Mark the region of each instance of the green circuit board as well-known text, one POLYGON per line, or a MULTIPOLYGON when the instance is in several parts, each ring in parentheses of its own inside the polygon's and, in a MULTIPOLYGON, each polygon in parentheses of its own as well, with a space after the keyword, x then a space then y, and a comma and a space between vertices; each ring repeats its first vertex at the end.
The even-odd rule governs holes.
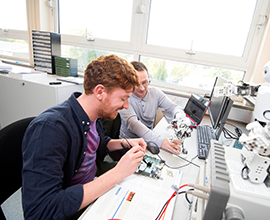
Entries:
POLYGON ((144 155, 144 161, 142 160, 140 165, 136 171, 135 173, 146 176, 152 178, 156 179, 160 179, 161 173, 163 168, 165 164, 165 161, 163 160, 146 155, 144 155))

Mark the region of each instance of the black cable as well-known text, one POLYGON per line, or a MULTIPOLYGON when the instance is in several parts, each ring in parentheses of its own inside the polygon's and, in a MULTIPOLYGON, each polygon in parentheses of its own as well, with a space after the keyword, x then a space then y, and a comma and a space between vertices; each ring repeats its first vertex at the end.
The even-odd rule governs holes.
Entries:
POLYGON ((248 174, 248 167, 246 166, 244 166, 241 171, 241 177, 245 180, 249 179, 248 174), (245 171, 245 175, 244 173, 245 171))
POLYGON ((230 125, 236 128, 235 129, 235 130, 239 138, 242 134, 242 130, 233 124, 229 123, 224 123, 230 125))
MULTIPOLYGON (((163 206, 157 217, 156 216, 155 220, 158 220, 159 217, 166 206, 169 200, 167 200, 163 206)), ((187 191, 182 191, 180 192, 176 193, 178 194, 187 193, 185 192, 187 191)), ((174 198, 176 195, 175 193, 174 198)))
MULTIPOLYGON (((151 163, 148 163, 143 157, 142 161, 148 166, 146 167, 150 167, 151 165, 151 163)), ((131 149, 132 148, 134 147, 131 145, 126 137, 124 137, 124 138, 129 145, 131 149)))
MULTIPOLYGON (((188 199, 187 195, 188 195, 186 190, 185 195, 185 197, 188 203, 191 205, 193 203, 188 199)), ((188 189, 190 190, 194 190, 193 187, 192 189, 188 189)))
POLYGON ((242 130, 240 129, 236 126, 230 123, 226 123, 228 122, 222 124, 226 125, 226 124, 234 127, 235 129, 235 133, 234 133, 228 129, 224 127, 223 128, 222 130, 224 134, 224 137, 227 139, 235 139, 239 140, 239 139, 242 134, 242 130))
MULTIPOLYGON (((187 164, 177 167, 171 167, 165 163, 166 166, 173 169, 178 169, 186 166, 190 164, 194 164, 193 165, 198 167, 199 168, 201 167, 191 161, 197 157, 197 155, 189 161, 186 159, 176 154, 175 155, 181 159, 182 159, 188 162, 187 164)), ((133 147, 129 142, 125 136, 124 138, 127 142, 131 148, 133 147)), ((162 160, 163 160, 158 153, 157 156, 162 160)), ((147 164, 148 164, 144 159, 142 160, 147 164)))
MULTIPOLYGON (((184 160, 188 162, 189 163, 176 167, 172 167, 167 164, 165 163, 167 162, 164 163, 166 167, 167 166, 169 168, 173 169, 177 169, 182 168, 191 164, 193 164, 193 165, 198 167, 199 169, 200 167, 200 166, 192 162, 197 156, 198 158, 198 155, 197 155, 190 160, 192 161, 189 161, 185 159, 184 160)), ((162 160, 163 160, 159 154, 157 154, 158 157, 162 160)), ((175 154, 177 156, 181 159, 184 159, 181 157, 175 154)))
POLYGON ((124 137, 124 138, 129 145, 131 149, 132 148, 134 147, 131 145, 126 137, 124 137))
POLYGON ((229 130, 225 128, 222 129, 224 130, 222 130, 224 134, 224 137, 227 139, 239 139, 239 137, 234 134, 229 130))

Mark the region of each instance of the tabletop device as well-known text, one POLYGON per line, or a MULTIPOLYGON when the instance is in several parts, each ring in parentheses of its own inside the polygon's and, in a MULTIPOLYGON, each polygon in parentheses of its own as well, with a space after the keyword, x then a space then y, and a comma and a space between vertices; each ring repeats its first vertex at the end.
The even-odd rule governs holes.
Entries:
POLYGON ((65 57, 55 56, 53 54, 52 59, 52 74, 54 74, 60 76, 68 77, 69 76, 77 77, 78 76, 77 59, 74 59, 65 57))
POLYGON ((211 104, 208 111, 213 129, 215 129, 216 140, 218 140, 223 129, 233 104, 233 102, 230 98, 226 96, 220 97, 215 97, 214 94, 215 87, 218 86, 222 85, 226 82, 228 82, 227 80, 219 76, 217 77, 216 77, 214 85, 210 96, 211 104))
POLYGON ((190 127, 194 127, 198 126, 201 122, 210 104, 210 100, 206 99, 199 95, 193 92, 188 100, 188 101, 185 106, 184 111, 187 117, 190 119, 191 123, 190 127))
POLYGON ((214 97, 213 93, 214 93, 215 86, 219 86, 224 84, 227 80, 221 77, 216 77, 216 78, 211 94, 210 99, 211 103, 208 109, 208 111, 210 118, 212 127, 207 125, 199 126, 197 128, 198 151, 198 157, 201 159, 205 159, 207 156, 211 138, 212 139, 214 139, 218 140, 221 134, 224 127, 229 114, 233 104, 233 102, 230 98, 226 96, 218 97, 214 97))
POLYGON ((193 206, 191 216, 197 216, 197 219, 208 220, 219 220, 223 219, 230 220, 234 219, 243 220, 249 220, 260 219, 264 220, 269 219, 270 197, 270 191, 265 184, 258 184, 242 177, 241 170, 242 163, 241 162, 241 150, 233 147, 225 147, 218 141, 212 139, 210 145, 208 156, 204 166, 202 166, 202 172, 201 172, 198 180, 199 184, 211 188, 208 200, 198 199, 196 203, 194 201, 193 204, 197 204, 196 209, 193 206))
MULTIPOLYGON (((210 104, 210 101, 207 99, 195 93, 192 93, 187 102, 183 110, 184 110, 186 116, 190 121, 190 127, 194 127, 198 126, 201 122, 210 104)), ((172 120, 174 120, 174 116, 170 113, 166 111, 162 111, 163 114, 168 123, 172 123, 172 120)))
POLYGON ((32 42, 33 50, 34 68, 35 70, 39 70, 47 72, 48 74, 52 74, 52 57, 53 55, 57 56, 61 56, 61 35, 56 33, 49 32, 43 31, 32 30, 32 42))
POLYGON ((147 142, 147 148, 145 149, 149 150, 152 154, 158 154, 160 152, 160 148, 153 142, 149 141, 151 142, 147 142))

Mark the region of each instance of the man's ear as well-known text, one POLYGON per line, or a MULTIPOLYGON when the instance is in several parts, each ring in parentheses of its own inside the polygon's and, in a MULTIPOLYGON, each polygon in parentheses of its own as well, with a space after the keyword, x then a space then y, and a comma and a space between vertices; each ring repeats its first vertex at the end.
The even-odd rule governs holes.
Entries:
POLYGON ((94 89, 94 93, 97 98, 97 99, 101 101, 103 98, 106 92, 106 91, 105 87, 101 84, 98 84, 94 89))

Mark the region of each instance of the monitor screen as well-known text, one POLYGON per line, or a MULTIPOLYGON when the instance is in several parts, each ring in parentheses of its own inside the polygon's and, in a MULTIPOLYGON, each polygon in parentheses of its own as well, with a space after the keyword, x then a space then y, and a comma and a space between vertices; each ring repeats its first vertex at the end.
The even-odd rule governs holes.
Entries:
POLYGON ((225 96, 219 97, 213 97, 215 86, 222 86, 223 84, 229 82, 224 78, 217 76, 210 97, 211 103, 208 109, 209 114, 212 126, 216 131, 216 139, 218 140, 223 129, 229 114, 232 107, 233 102, 229 97, 225 96))
POLYGON ((210 103, 210 101, 195 93, 192 93, 186 105, 185 106, 184 111, 189 118, 197 125, 199 125, 205 114, 207 110, 210 103))

